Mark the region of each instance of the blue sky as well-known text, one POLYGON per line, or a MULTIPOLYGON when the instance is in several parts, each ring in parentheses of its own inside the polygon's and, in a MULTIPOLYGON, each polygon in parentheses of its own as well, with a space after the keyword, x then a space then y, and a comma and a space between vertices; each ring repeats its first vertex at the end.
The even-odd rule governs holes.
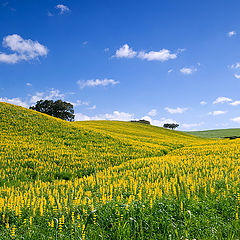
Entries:
POLYGON ((56 0, 22 1, 0 0, 0 100, 27 107, 42 99, 63 99, 73 103, 77 120, 105 119, 116 120, 146 119, 159 126, 167 122, 178 122, 181 130, 195 130, 240 127, 240 28, 239 1, 204 0, 200 1, 185 0, 161 1, 157 0, 87 1, 56 0))

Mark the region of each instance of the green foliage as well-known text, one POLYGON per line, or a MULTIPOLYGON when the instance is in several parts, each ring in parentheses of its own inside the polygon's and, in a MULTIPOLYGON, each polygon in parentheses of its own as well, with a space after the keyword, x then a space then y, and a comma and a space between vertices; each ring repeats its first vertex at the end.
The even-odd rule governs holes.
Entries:
POLYGON ((172 130, 177 128, 178 126, 179 128, 179 124, 171 123, 172 124, 166 123, 162 126, 165 128, 167 128, 172 129, 172 130))
POLYGON ((65 120, 69 121, 73 121, 74 119, 74 112, 73 105, 64 101, 60 100, 55 101, 51 100, 38 100, 35 106, 31 106, 30 109, 35 110, 39 112, 44 113, 51 116, 65 120))

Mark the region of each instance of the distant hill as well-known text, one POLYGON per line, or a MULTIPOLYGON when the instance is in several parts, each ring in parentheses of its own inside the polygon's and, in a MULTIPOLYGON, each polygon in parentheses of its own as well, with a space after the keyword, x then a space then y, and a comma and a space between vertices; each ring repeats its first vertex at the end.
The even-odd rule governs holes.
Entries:
POLYGON ((232 136, 240 137, 240 128, 235 128, 231 129, 219 129, 215 130, 197 131, 193 131, 185 132, 198 137, 211 138, 217 138, 234 137, 232 136))

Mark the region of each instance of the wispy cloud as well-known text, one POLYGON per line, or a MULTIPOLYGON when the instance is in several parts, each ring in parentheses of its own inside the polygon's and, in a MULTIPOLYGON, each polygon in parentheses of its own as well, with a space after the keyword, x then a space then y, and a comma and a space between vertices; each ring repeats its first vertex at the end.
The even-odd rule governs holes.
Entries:
POLYGON ((189 129, 201 126, 205 123, 203 122, 199 122, 201 123, 184 123, 180 125, 180 127, 185 129, 189 129))
POLYGON ((156 116, 157 114, 157 110, 156 109, 152 109, 149 113, 148 111, 148 115, 151 116, 156 116))
POLYGON ((180 69, 180 71, 181 73, 186 75, 190 75, 197 71, 197 68, 191 67, 184 67, 180 69))
POLYGON ((235 122, 240 124, 240 117, 234 117, 236 118, 231 118, 231 121, 235 122))
POLYGON ((232 36, 236 35, 236 31, 231 31, 229 32, 228 33, 228 37, 232 37, 232 36))
POLYGON ((208 103, 205 101, 201 101, 200 104, 202 105, 206 105, 208 103))
POLYGON ((90 87, 103 86, 114 85, 119 84, 119 81, 113 80, 114 79, 110 79, 104 78, 106 79, 102 79, 88 80, 81 80, 77 81, 77 83, 81 89, 82 89, 86 87, 90 87))
POLYGON ((0 53, 0 62, 14 64, 20 61, 25 60, 25 61, 35 59, 39 57, 40 56, 46 56, 48 53, 48 49, 37 41, 33 41, 30 39, 25 40, 20 36, 16 34, 5 36, 2 43, 3 47, 8 48, 14 52, 13 54, 0 53))
POLYGON ((232 99, 227 97, 218 97, 214 102, 213 100, 213 104, 217 104, 221 103, 221 104, 229 102, 232 102, 232 99))
POLYGON ((226 114, 228 112, 226 111, 217 110, 217 111, 210 112, 207 114, 215 116, 220 115, 226 114))
POLYGON ((235 106, 236 106, 240 105, 240 101, 233 101, 235 102, 231 102, 230 105, 235 106))
POLYGON ((68 12, 70 12, 70 10, 67 6, 62 4, 59 4, 55 7, 60 10, 60 14, 62 15, 68 12))
POLYGON ((170 113, 173 114, 181 114, 187 111, 189 109, 187 108, 182 108, 178 107, 176 108, 172 108, 166 107, 165 110, 170 113))
POLYGON ((76 113, 75 116, 76 121, 94 120, 114 120, 125 121, 129 121, 133 119, 134 118, 134 114, 128 113, 127 112, 113 111, 112 113, 108 113, 96 115, 91 117, 92 116, 85 115, 81 113, 76 113))
POLYGON ((240 79, 240 74, 234 74, 234 77, 238 79, 240 79))

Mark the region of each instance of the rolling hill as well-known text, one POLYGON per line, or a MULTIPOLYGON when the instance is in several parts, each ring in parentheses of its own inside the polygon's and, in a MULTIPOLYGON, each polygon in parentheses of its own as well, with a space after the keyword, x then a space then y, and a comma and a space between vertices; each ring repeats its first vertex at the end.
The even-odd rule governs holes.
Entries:
POLYGON ((31 110, 5 103, 0 103, 0 240, 19 239, 62 239, 66 240, 79 239, 115 239, 119 240, 140 239, 238 239, 240 235, 240 223, 238 217, 240 198, 239 186, 240 178, 240 139, 232 140, 211 139, 201 138, 185 133, 137 123, 113 121, 101 121, 67 122, 31 110))
POLYGON ((235 128, 231 129, 219 129, 213 130, 199 131, 195 131, 185 132, 198 137, 211 138, 222 138, 235 136, 240 137, 240 129, 238 128, 235 128))

